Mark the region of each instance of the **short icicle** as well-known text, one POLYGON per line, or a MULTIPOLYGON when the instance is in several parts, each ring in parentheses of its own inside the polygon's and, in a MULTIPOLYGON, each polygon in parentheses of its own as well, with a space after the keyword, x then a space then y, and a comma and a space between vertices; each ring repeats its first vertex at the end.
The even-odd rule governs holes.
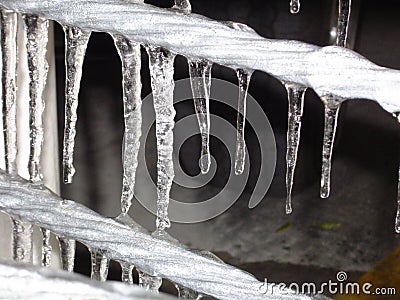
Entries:
POLYGON ((140 72, 141 66, 140 45, 129 40, 122 36, 116 35, 113 38, 121 60, 122 64, 123 103, 124 111, 124 123, 125 127, 123 143, 123 180, 121 202, 121 210, 123 214, 127 214, 131 206, 134 193, 135 181, 135 177, 138 161, 138 155, 140 147, 141 125, 142 121, 141 108, 141 81, 140 72))
POLYGON ((91 279, 94 280, 104 282, 107 280, 108 273, 109 267, 109 259, 105 256, 105 252, 101 250, 99 250, 89 249, 89 250, 91 254, 91 279))
POLYGON ((90 31, 83 30, 76 27, 64 26, 65 38, 65 54, 66 76, 65 99, 65 123, 63 149, 63 179, 64 183, 71 183, 75 170, 73 163, 73 158, 75 141, 77 117, 78 97, 80 88, 80 84, 82 76, 82 69, 87 46, 91 35, 90 31))
POLYGON ((63 270, 70 272, 73 272, 74 268, 76 244, 75 240, 73 240, 61 237, 58 237, 59 245, 60 245, 61 261, 62 266, 63 270))
POLYGON ((239 85, 238 110, 237 119, 237 139, 236 143, 235 164, 235 174, 239 175, 243 173, 245 164, 246 149, 245 138, 245 131, 246 110, 246 106, 248 91, 249 86, 252 72, 247 70, 242 69, 238 69, 237 73, 239 85))
POLYGON ((290 0, 290 13, 292 14, 296 14, 300 12, 300 0, 290 0))
POLYGON ((212 64, 205 60, 189 60, 189 68, 190 80, 194 102, 194 105, 199 125, 201 137, 200 169, 203 174, 207 173, 209 170, 211 162, 209 147, 210 125, 210 118, 209 105, 211 82, 211 72, 212 64))
MULTIPOLYGON (((46 84, 48 67, 46 59, 48 36, 48 21, 36 15, 23 15, 25 25, 25 29, 27 41, 28 66, 29 74, 29 94, 30 98, 29 105, 30 144, 30 151, 28 167, 29 171, 30 181, 32 185, 40 188, 43 184, 41 169, 41 159, 43 140, 43 122, 42 117, 45 104, 43 98, 43 92, 46 84)), ((45 229, 41 229, 43 238, 42 257, 42 266, 48 266, 51 264, 51 257, 50 232, 45 229)))
POLYGON ((289 214, 292 212, 292 191, 294 180, 294 174, 296 166, 297 160, 297 155, 300 141, 301 123, 301 119, 303 114, 304 100, 304 96, 306 91, 306 87, 295 84, 284 83, 285 87, 287 91, 288 99, 288 119, 287 142, 286 163, 287 167, 286 174, 286 188, 287 192, 286 205, 286 213, 289 214))
MULTIPOLYGON (((17 26, 18 18, 16 13, 5 9, 0 9, 1 35, 2 83, 1 87, 3 122, 5 149, 4 148, 6 173, 12 176, 17 176, 17 166, 16 162, 17 154, 16 93, 17 89, 16 85, 17 57, 17 26)), ((12 256, 14 260, 27 263, 32 263, 32 225, 17 218, 11 218, 12 224, 12 256)))
POLYGON ((340 108, 341 104, 343 100, 337 97, 331 96, 322 97, 325 109, 325 118, 324 133, 323 142, 322 165, 322 174, 321 181, 320 198, 328 198, 330 194, 330 182, 331 174, 332 156, 335 137, 337 126, 337 121, 340 108))

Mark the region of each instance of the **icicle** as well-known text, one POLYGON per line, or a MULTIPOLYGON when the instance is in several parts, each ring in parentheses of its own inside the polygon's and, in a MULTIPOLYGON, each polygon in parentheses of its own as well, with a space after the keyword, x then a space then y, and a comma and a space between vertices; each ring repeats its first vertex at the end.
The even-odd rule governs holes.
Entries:
POLYGON ((336 42, 336 46, 346 47, 348 30, 348 26, 350 18, 351 12, 351 0, 339 0, 338 18, 337 31, 336 42))
MULTIPOLYGON (((30 144, 30 151, 28 167, 29 170, 30 182, 39 188, 42 184, 42 176, 40 167, 43 139, 43 127, 42 116, 44 109, 43 93, 45 86, 47 77, 48 65, 46 60, 46 56, 48 36, 48 21, 38 16, 32 15, 24 15, 23 18, 24 19, 27 42, 28 67, 29 73, 29 94, 30 98, 29 105, 30 144)), ((51 246, 49 242, 50 231, 41 228, 43 237, 43 250, 45 254, 42 258, 42 265, 47 266, 50 262, 46 259, 51 256, 51 246)))
POLYGON ((73 164, 73 159, 76 129, 78 100, 82 71, 83 63, 88 43, 90 38, 91 32, 74 27, 66 26, 64 27, 65 37, 65 54, 66 76, 65 101, 65 125, 64 134, 63 157, 63 179, 65 183, 71 183, 75 170, 73 164))
MULTIPOLYGON (((12 176, 17 175, 17 166, 16 162, 17 152, 16 95, 17 46, 17 14, 11 11, 4 9, 0 9, 1 35, 2 83, 1 87, 3 122, 5 149, 4 148, 6 173, 12 176)), ((12 220, 12 248, 14 260, 28 263, 32 263, 32 225, 17 218, 12 220)))
POLYGON ((150 292, 154 293, 158 293, 160 288, 162 284, 162 278, 156 276, 152 276, 148 274, 145 273, 139 269, 137 269, 139 276, 139 286, 150 292))
POLYGON ((330 186, 331 164, 332 155, 337 124, 337 120, 339 112, 340 107, 343 100, 336 97, 330 96, 321 97, 325 107, 325 122, 324 129, 322 161, 322 174, 321 181, 320 198, 328 198, 330 193, 330 186))
POLYGON ((48 267, 51 265, 51 261, 52 249, 50 242, 50 232, 49 230, 41 229, 42 235, 42 266, 48 267))
POLYGON ((238 110, 237 119, 237 140, 236 144, 235 165, 235 174, 237 175, 242 174, 244 170, 246 150, 245 139, 245 132, 244 134, 246 115, 246 103, 249 85, 252 72, 247 70, 239 69, 238 68, 237 73, 239 84, 238 110))
POLYGON ((69 272, 73 272, 74 266, 75 254, 76 244, 75 240, 65 239, 67 238, 58 237, 60 247, 61 257, 61 261, 63 270, 65 270, 69 272))
POLYGON ((290 3, 290 13, 295 14, 299 13, 300 9, 300 0, 291 0, 290 3))
MULTIPOLYGON (((395 221, 395 231, 396 233, 400 233, 400 166, 399 164, 398 179, 398 186, 397 205, 397 211, 395 221)), ((393 118, 394 116, 399 124, 400 122, 400 112, 396 112, 398 113, 393 113, 393 118)))
POLYGON ((304 98, 306 87, 294 84, 288 84, 284 83, 288 96, 288 121, 287 142, 286 163, 287 167, 286 174, 286 187, 287 191, 286 208, 286 213, 289 214, 292 212, 292 204, 291 197, 294 179, 294 173, 296 166, 298 149, 300 140, 301 120, 303 112, 304 102, 304 98))
POLYGON ((107 280, 108 271, 109 267, 109 259, 106 257, 104 252, 100 250, 95 250, 89 249, 89 250, 91 254, 91 279, 99 281, 104 282, 107 280))
POLYGON ((200 129, 201 138, 202 144, 201 148, 200 167, 202 173, 204 174, 209 171, 211 160, 210 158, 209 145, 210 125, 209 102, 211 82, 211 72, 212 64, 205 60, 189 60, 189 67, 190 79, 195 109, 200 129))
POLYGON ((175 4, 173 8, 171 8, 185 13, 191 13, 192 10, 191 5, 189 0, 175 0, 175 4))
POLYGON ((5 158, 6 172, 12 176, 17 175, 17 167, 16 163, 17 151, 16 98, 16 81, 17 59, 17 43, 16 39, 17 31, 17 14, 9 10, 1 9, 1 44, 2 66, 2 99, 3 125, 5 145, 5 158))
POLYGON ((191 289, 175 284, 175 286, 178 292, 178 295, 179 299, 190 300, 195 299, 193 300, 197 300, 203 298, 203 296, 197 292, 191 289))
POLYGON ((174 173, 172 157, 173 149, 173 132, 175 112, 173 104, 173 95, 174 85, 173 76, 174 72, 173 65, 175 55, 171 54, 168 50, 156 47, 148 47, 149 61, 154 105, 156 116, 156 131, 158 160, 157 167, 158 171, 157 190, 158 199, 157 200, 157 217, 156 224, 158 232, 170 227, 170 221, 168 217, 169 194, 173 181, 174 173))
POLYGON ((130 285, 133 285, 133 272, 134 266, 130 264, 123 262, 119 262, 122 270, 122 273, 121 278, 122 282, 126 283, 130 285))
POLYGON ((141 126, 142 117, 141 114, 141 87, 140 72, 141 66, 140 45, 130 41, 123 36, 115 35, 113 38, 122 63, 123 88, 124 121, 125 127, 123 146, 123 184, 121 200, 121 207, 122 213, 127 213, 132 203, 134 192, 136 170, 138 162, 138 154, 140 146, 141 126))
POLYGON ((33 229, 31 224, 14 218, 12 219, 13 227, 13 238, 12 247, 13 259, 16 261, 28 263, 32 263, 33 259, 32 242, 32 235, 33 229))

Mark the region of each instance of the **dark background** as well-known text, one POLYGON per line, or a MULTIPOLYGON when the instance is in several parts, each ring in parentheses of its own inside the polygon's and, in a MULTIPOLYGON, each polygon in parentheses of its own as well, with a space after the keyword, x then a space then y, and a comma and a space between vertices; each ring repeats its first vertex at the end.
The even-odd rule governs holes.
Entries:
MULTIPOLYGON (((291 216, 284 216, 286 135, 287 125, 287 103, 285 90, 278 80, 264 73, 256 71, 252 78, 249 91, 267 114, 275 135, 277 146, 277 165, 274 179, 264 202, 250 213, 246 206, 246 199, 239 201, 224 216, 200 225, 176 225, 176 237, 191 245, 215 251, 227 261, 250 270, 261 279, 292 282, 297 281, 334 279, 337 271, 345 269, 355 280, 398 246, 399 242, 393 231, 396 207, 398 160, 398 125, 393 117, 374 102, 360 99, 345 102, 341 111, 333 161, 332 196, 326 200, 318 198, 321 163, 323 119, 323 106, 314 92, 308 89, 306 96, 301 140, 293 194, 294 212, 291 216), (338 228, 328 230, 314 225, 319 222, 334 222, 338 228), (179 232, 192 230, 199 233, 193 237, 179 236, 179 232), (281 233, 276 230, 285 223, 290 227, 281 233), (196 236, 205 239, 196 243, 196 236), (233 239, 236 245, 229 245, 233 239)), ((76 152, 75 157, 77 173, 71 186, 62 185, 62 195, 83 203, 107 216, 116 216, 119 211, 119 200, 122 180, 121 147, 123 132, 121 74, 119 58, 110 35, 94 32, 88 47, 80 96, 76 152)), ((329 36, 332 12, 332 1, 301 0, 301 13, 294 15, 289 14, 289 0, 223 0, 217 1, 195 0, 191 2, 193 12, 218 20, 229 20, 247 24, 264 37, 275 39, 293 39, 323 46, 331 44, 329 36)), ((353 2, 357 6, 351 28, 355 51, 377 64, 396 69, 400 68, 400 20, 398 16, 400 5, 398 1, 380 1, 365 0, 353 2)), ((57 26, 55 31, 60 134, 64 126, 64 37, 61 27, 57 26)), ((211 76, 236 83, 235 71, 215 64, 211 76)), ((151 92, 147 56, 143 50, 142 69, 143 97, 151 92)), ((235 124, 236 113, 211 101, 211 113, 220 115, 235 124)), ((77 271, 89 273, 89 255, 82 246, 78 249, 77 271)), ((175 79, 188 78, 187 61, 178 55, 175 64, 175 79)), ((181 163, 189 174, 199 173, 197 162, 191 157, 181 158, 181 163)), ((200 137, 189 140, 186 149, 193 149, 194 156, 199 151, 200 137)), ((222 173, 210 183, 215 188, 222 187, 226 179, 222 173)), ((211 143, 212 154, 224 151, 220 143, 212 138, 211 143)), ((248 128, 247 145, 255 154, 252 131, 248 128)), ((117 264, 112 264, 110 277, 118 280, 119 270, 117 264)), ((173 1, 151 1, 155 6, 172 7, 173 1)), ((257 174, 250 179, 246 192, 250 194, 257 174)), ((219 165, 228 164, 222 155, 216 155, 219 165)), ((188 110, 177 110, 178 119, 188 110)))

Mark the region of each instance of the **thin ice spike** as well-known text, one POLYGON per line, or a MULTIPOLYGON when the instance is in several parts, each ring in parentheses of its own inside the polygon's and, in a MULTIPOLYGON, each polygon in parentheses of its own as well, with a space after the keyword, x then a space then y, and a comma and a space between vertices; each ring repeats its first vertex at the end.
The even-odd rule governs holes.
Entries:
POLYGON ((156 132, 158 159, 157 168, 158 172, 157 187, 157 213, 156 226, 158 231, 162 231, 170 227, 170 221, 168 215, 169 196, 174 176, 174 171, 172 158, 173 150, 173 132, 175 112, 173 104, 173 100, 174 82, 173 78, 174 70, 173 66, 175 55, 164 49, 156 47, 148 47, 147 49, 149 56, 149 64, 151 76, 151 83, 153 94, 154 107, 156 115, 156 132))
POLYGON ((73 272, 74 268, 75 253, 76 249, 76 244, 75 240, 67 239, 62 237, 58 237, 60 248, 61 258, 61 262, 63 270, 70 272, 73 272))
POLYGON ((211 162, 209 147, 210 125, 210 118, 209 105, 211 82, 211 72, 212 64, 205 60, 189 60, 189 72, 195 110, 199 125, 201 137, 200 169, 203 174, 207 173, 209 170, 211 162))
POLYGON ((113 38, 122 63, 123 106, 124 108, 124 125, 125 127, 123 143, 123 183, 121 199, 121 207, 122 213, 128 213, 134 195, 135 177, 138 161, 138 155, 140 147, 141 126, 142 122, 141 107, 141 79, 140 74, 141 64, 140 45, 129 40, 122 36, 116 35, 113 38))
POLYGON ((330 193, 330 182, 332 158, 333 149, 336 131, 337 126, 337 122, 339 111, 342 101, 336 97, 327 96, 322 98, 325 108, 325 122, 324 129, 322 161, 322 174, 321 181, 320 198, 328 198, 330 193))
POLYGON ((109 260, 105 255, 105 253, 99 250, 95 250, 89 249, 91 254, 91 278, 92 280, 96 280, 101 282, 105 282, 107 279, 109 267, 109 260))
MULTIPOLYGON (((396 233, 400 233, 400 166, 399 164, 398 177, 398 185, 397 204, 397 211, 395 221, 395 231, 396 233)), ((394 116, 399 124, 400 122, 400 112, 396 112, 398 113, 393 113, 393 118, 394 116)))
POLYGON ((305 87, 293 84, 284 84, 287 91, 288 99, 288 121, 287 142, 286 163, 287 167, 286 172, 286 187, 287 191, 286 206, 286 213, 289 214, 292 212, 292 197, 291 199, 293 185, 294 181, 294 174, 296 166, 297 160, 297 156, 300 140, 301 123, 301 119, 303 114, 304 100, 304 96, 306 91, 305 87))
POLYGON ((20 262, 29 263, 33 263, 33 249, 32 238, 33 228, 31 224, 26 222, 20 221, 22 220, 12 218, 11 220, 13 225, 12 227, 13 233, 12 250, 13 260, 20 262))
POLYGON ((73 163, 76 129, 77 116, 78 98, 80 88, 80 84, 82 76, 82 71, 84 59, 91 32, 76 27, 64 26, 65 38, 65 56, 66 76, 65 99, 65 123, 63 149, 63 177, 64 183, 71 183, 75 170, 73 163))
MULTIPOLYGON (((30 152, 28 166, 30 181, 33 185, 40 186, 43 184, 41 170, 41 159, 43 140, 43 115, 45 103, 44 104, 43 93, 46 83, 48 68, 46 57, 48 37, 48 21, 36 15, 23 15, 25 30, 27 41, 26 45, 27 49, 29 77, 29 115, 30 137, 30 152)), ((49 240, 50 232, 42 228, 43 240, 42 250, 44 254, 42 257, 42 265, 47 267, 50 263, 48 259, 51 255, 51 246, 49 240)))
POLYGON ((348 27, 350 19, 351 13, 351 0, 339 0, 338 16, 337 31, 336 42, 336 46, 346 47, 347 45, 348 27))
POLYGON ((290 0, 290 13, 292 14, 296 14, 300 12, 300 0, 290 0))
POLYGON ((238 175, 243 173, 245 164, 246 149, 245 138, 245 131, 246 110, 246 106, 248 91, 249 86, 252 73, 248 70, 238 69, 237 73, 239 85, 238 110, 237 119, 237 139, 236 143, 235 164, 235 174, 238 175))

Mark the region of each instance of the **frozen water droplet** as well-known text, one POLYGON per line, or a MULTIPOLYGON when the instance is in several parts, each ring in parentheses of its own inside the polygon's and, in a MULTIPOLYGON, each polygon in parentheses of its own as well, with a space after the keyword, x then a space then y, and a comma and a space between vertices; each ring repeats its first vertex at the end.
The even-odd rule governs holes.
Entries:
POLYGON ((73 158, 75 142, 77 117, 78 97, 80 88, 80 84, 82 76, 82 69, 85 55, 91 32, 74 27, 66 26, 64 27, 65 37, 65 54, 66 76, 65 103, 65 125, 64 134, 63 157, 63 179, 65 183, 71 183, 75 170, 73 163, 73 158))
POLYGON ((336 34, 336 44, 337 46, 346 47, 347 41, 348 31, 348 27, 350 19, 351 11, 351 0, 339 0, 338 19, 336 34))
POLYGON ((290 3, 290 13, 295 14, 299 13, 300 9, 300 0, 291 0, 290 3))
POLYGON ((336 131, 337 125, 337 121, 340 108, 343 99, 329 95, 327 96, 321 97, 325 107, 325 118, 324 133, 323 142, 322 165, 322 174, 321 181, 320 198, 328 198, 330 193, 330 182, 332 158, 333 149, 336 131))
POLYGON ((237 175, 242 174, 244 170, 246 150, 244 131, 245 127, 246 113, 246 104, 249 84, 252 73, 252 71, 238 69, 237 73, 239 85, 238 110, 237 119, 237 137, 235 159, 235 174, 237 175))
POLYGON ((284 83, 288 96, 288 121, 287 142, 286 163, 287 167, 286 174, 286 187, 287 191, 286 206, 286 213, 289 214, 292 212, 292 201, 291 197, 294 180, 294 174, 296 166, 298 149, 300 140, 301 122, 301 118, 303 113, 304 101, 304 97, 306 89, 305 87, 294 84, 288 84, 284 83))
POLYGON ((127 213, 132 204, 132 200, 134 195, 135 177, 138 161, 138 155, 140 147, 141 126, 142 122, 141 107, 141 81, 140 72, 141 66, 140 45, 129 40, 122 36, 116 35, 113 38, 121 60, 122 66, 124 121, 125 129, 123 143, 123 183, 121 199, 121 208, 123 213, 127 213))
POLYGON ((175 111, 173 104, 174 81, 173 79, 174 69, 173 65, 175 57, 172 53, 165 49, 157 47, 147 47, 147 51, 149 56, 149 63, 151 78, 151 83, 153 94, 154 107, 156 115, 156 133, 158 158, 157 169, 158 173, 157 184, 157 217, 156 222, 157 230, 161 231, 171 226, 168 216, 169 196, 174 177, 174 173, 172 157, 173 151, 173 134, 175 111))
POLYGON ((109 267, 109 259, 105 256, 105 252, 100 250, 95 250, 89 249, 91 254, 91 279, 103 282, 105 282, 107 279, 109 267))
POLYGON ((210 124, 209 105, 211 82, 211 72, 212 64, 205 60, 189 60, 189 68, 190 80, 194 102, 195 110, 199 125, 201 137, 200 171, 205 175, 209 170, 211 162, 209 147, 210 124))

